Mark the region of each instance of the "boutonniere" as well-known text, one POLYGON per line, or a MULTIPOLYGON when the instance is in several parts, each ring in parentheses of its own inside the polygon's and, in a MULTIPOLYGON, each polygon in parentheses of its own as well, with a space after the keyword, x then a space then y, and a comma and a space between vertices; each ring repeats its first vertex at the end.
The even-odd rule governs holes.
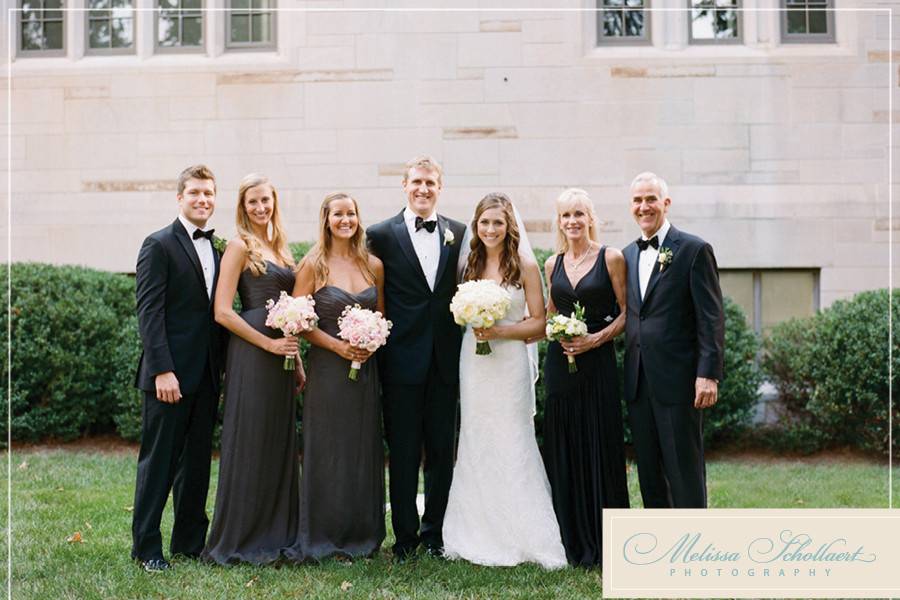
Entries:
POLYGON ((455 243, 455 237, 452 231, 448 227, 444 231, 444 239, 443 241, 444 245, 451 246, 455 243))
POLYGON ((227 241, 223 238, 213 235, 212 244, 214 248, 220 255, 223 254, 227 245, 227 241))
POLYGON ((669 247, 664 247, 659 249, 658 260, 660 267, 660 272, 664 271, 665 268, 672 262, 673 258, 673 251, 669 247))

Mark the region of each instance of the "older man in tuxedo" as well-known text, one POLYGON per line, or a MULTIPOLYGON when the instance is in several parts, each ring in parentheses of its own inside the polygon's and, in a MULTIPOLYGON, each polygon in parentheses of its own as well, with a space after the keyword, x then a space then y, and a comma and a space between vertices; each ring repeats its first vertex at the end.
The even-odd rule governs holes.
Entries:
POLYGON ((719 383, 723 376, 724 313, 715 257, 711 246, 700 238, 677 229, 667 221, 667 211, 671 203, 666 182, 652 172, 638 174, 631 184, 631 212, 643 235, 623 250, 628 270, 625 370, 625 391, 643 501, 645 508, 705 508, 707 504, 702 428, 702 411, 716 404, 719 383))
POLYGON ((402 182, 407 204, 399 214, 367 229, 369 249, 385 263, 385 310, 394 325, 386 346, 379 356, 383 386, 385 429, 390 452, 389 463, 392 522, 396 540, 393 549, 395 559, 402 562, 412 555, 421 543, 430 554, 440 556, 443 546, 442 528, 453 470, 459 384, 459 359, 461 333, 448 308, 457 285, 456 268, 465 225, 436 213, 436 206, 442 187, 442 170, 432 157, 420 156, 407 163, 402 182), (420 529, 416 503, 419 468, 424 447, 425 510, 420 529))
POLYGON ((205 510, 209 482, 213 428, 217 411, 224 335, 214 320, 212 306, 219 267, 219 256, 212 242, 213 230, 205 227, 215 208, 215 178, 205 165, 195 165, 184 170, 179 176, 176 196, 179 214, 172 224, 146 237, 140 250, 136 268, 136 291, 139 328, 143 349, 136 378, 136 386, 144 392, 141 443, 138 461, 132 529, 133 539, 132 556, 149 572, 169 569, 169 563, 163 558, 160 520, 169 492, 173 491, 175 517, 170 544, 170 554, 197 558, 203 548, 209 522, 205 510))

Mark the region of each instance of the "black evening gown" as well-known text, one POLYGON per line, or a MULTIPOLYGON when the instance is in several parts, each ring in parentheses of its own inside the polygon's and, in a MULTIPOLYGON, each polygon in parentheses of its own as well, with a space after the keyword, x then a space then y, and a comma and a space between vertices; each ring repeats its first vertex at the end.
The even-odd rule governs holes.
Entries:
MULTIPOLYGON (((547 352, 544 371, 546 395, 544 426, 544 451, 547 474, 551 485, 553 502, 568 560, 571 564, 588 567, 602 565, 602 508, 629 508, 624 451, 623 424, 614 346, 612 342, 576 356, 577 372, 569 374, 567 360, 558 342, 551 342, 547 352)), ((605 247, 602 247, 593 267, 573 289, 563 266, 563 254, 557 256, 550 282, 550 293, 558 313, 570 315, 577 300, 584 307, 589 333, 605 328, 616 314, 617 304, 605 260, 605 247)))
MULTIPOLYGON (((318 560, 334 555, 349 557, 367 557, 377 552, 385 536, 384 489, 384 449, 382 439, 380 388, 376 362, 373 356, 362 365, 356 382, 348 378, 350 362, 329 350, 311 345, 308 355, 308 379, 303 408, 303 452, 299 536, 289 556, 296 560, 318 560)), ((337 321, 345 307, 356 304, 372 310, 376 308, 377 292, 374 286, 355 294, 333 286, 324 286, 314 293, 320 329, 337 338, 337 321)))
MULTIPOLYGON (((228 345, 224 393, 224 419, 221 442, 221 455, 214 518, 202 558, 222 564, 239 563, 263 564, 277 560, 296 538, 299 520, 299 454, 295 424, 294 373, 283 369, 284 357, 270 353, 232 334, 228 345)), ((240 316, 255 329, 272 338, 282 337, 282 333, 265 325, 267 299, 277 299, 282 290, 291 293, 294 285, 293 269, 267 262, 267 272, 257 277, 247 269, 240 274, 238 289, 243 309, 240 316)))

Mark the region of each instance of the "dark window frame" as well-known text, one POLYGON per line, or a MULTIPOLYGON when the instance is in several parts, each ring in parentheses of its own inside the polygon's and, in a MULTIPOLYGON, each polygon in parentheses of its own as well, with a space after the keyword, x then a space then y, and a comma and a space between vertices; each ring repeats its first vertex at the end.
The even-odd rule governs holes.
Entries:
POLYGON ((641 36, 608 36, 604 34, 604 14, 608 9, 604 4, 604 0, 597 0, 596 23, 596 46, 616 46, 623 45, 627 46, 646 45, 652 45, 651 30, 651 12, 647 10, 650 6, 652 0, 641 0, 641 7, 628 7, 624 6, 620 8, 612 9, 622 13, 639 11, 643 13, 643 31, 641 36))

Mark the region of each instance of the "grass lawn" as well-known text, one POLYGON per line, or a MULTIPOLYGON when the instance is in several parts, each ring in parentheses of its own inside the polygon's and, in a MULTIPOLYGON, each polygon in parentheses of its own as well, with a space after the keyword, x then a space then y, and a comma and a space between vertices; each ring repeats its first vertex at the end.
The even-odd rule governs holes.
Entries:
MULTIPOLYGON (((448 562, 425 557, 402 566, 390 561, 391 525, 384 549, 373 559, 348 564, 332 560, 316 566, 252 567, 216 567, 189 561, 176 562, 173 572, 147 575, 129 560, 131 511, 136 456, 131 452, 93 453, 62 450, 35 450, 13 453, 13 597, 42 599, 83 598, 406 598, 600 598, 600 572, 568 569, 549 573, 533 565, 510 568, 484 568, 461 562, 448 562), (83 543, 67 543, 66 538, 81 531, 83 543)), ((887 507, 888 466, 859 460, 739 458, 720 457, 708 461, 710 507, 887 507)), ((636 472, 632 466, 628 477, 633 506, 640 506, 636 472)), ((217 466, 215 462, 207 509, 212 513, 217 466)), ((163 520, 164 541, 171 526, 171 513, 168 509, 163 520)), ((5 517, 6 493, 0 499, 5 517)), ((5 485, 6 457, 3 453, 3 476, 5 485)))

